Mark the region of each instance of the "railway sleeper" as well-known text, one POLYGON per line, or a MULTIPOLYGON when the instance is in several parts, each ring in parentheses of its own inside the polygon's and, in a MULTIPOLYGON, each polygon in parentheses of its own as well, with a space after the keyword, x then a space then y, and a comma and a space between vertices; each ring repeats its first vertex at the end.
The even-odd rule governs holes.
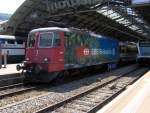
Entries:
POLYGON ((87 101, 79 100, 74 100, 75 103, 78 103, 84 105, 93 106, 97 105, 93 102, 91 103, 87 101))
POLYGON ((86 113, 84 112, 83 111, 72 108, 68 108, 62 107, 63 108, 59 108, 58 110, 51 112, 52 113, 86 113), (66 112, 66 111, 67 111, 68 112, 66 112))
POLYGON ((64 106, 68 108, 73 108, 78 111, 83 111, 84 112, 88 111, 91 107, 83 105, 76 104, 73 102, 68 104, 66 105, 68 106, 64 106))

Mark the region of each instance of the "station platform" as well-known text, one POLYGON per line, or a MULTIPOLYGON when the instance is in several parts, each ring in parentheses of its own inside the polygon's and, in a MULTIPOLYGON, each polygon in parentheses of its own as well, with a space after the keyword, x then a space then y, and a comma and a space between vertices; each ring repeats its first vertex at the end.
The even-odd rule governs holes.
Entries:
POLYGON ((96 113, 150 113, 150 71, 148 72, 140 79, 135 83, 127 88, 127 90, 126 90, 121 94, 105 106, 99 111, 96 113))
POLYGON ((0 71, 0 76, 4 76, 3 75, 5 76, 6 75, 19 74, 21 71, 20 72, 16 70, 16 65, 18 64, 9 64, 5 67, 7 68, 1 68, 0 71))

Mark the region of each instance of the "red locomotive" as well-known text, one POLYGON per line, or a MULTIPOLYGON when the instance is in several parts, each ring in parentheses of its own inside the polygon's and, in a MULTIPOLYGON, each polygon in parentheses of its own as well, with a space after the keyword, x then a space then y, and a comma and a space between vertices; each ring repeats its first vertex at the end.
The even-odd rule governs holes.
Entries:
POLYGON ((104 64, 108 65, 109 64, 117 64, 119 60, 119 44, 117 40, 109 38, 89 32, 83 32, 83 31, 66 28, 50 27, 52 28, 43 28, 32 30, 29 34, 27 43, 26 54, 24 64, 23 66, 17 66, 17 70, 23 69, 24 74, 26 79, 29 79, 33 81, 47 82, 52 80, 57 77, 58 74, 69 70, 83 68, 104 64))

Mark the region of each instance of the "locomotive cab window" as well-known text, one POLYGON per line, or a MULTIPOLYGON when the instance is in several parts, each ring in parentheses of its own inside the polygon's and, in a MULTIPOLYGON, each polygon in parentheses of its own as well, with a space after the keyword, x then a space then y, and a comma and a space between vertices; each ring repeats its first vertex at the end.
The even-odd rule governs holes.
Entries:
POLYGON ((43 32, 45 33, 41 33, 40 36, 39 47, 45 48, 52 47, 53 37, 54 39, 54 34, 50 32, 43 32))
POLYGON ((59 47, 61 44, 60 36, 59 33, 55 33, 55 35, 53 41, 53 47, 59 47))
POLYGON ((36 37, 35 34, 30 34, 28 40, 27 46, 31 48, 35 46, 35 41, 36 37))

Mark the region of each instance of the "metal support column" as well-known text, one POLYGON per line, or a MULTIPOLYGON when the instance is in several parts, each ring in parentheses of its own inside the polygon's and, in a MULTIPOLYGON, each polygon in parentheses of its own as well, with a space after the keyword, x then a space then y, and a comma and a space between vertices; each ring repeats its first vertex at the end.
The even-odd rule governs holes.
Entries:
POLYGON ((4 68, 6 68, 7 62, 7 53, 5 53, 4 56, 4 68))

